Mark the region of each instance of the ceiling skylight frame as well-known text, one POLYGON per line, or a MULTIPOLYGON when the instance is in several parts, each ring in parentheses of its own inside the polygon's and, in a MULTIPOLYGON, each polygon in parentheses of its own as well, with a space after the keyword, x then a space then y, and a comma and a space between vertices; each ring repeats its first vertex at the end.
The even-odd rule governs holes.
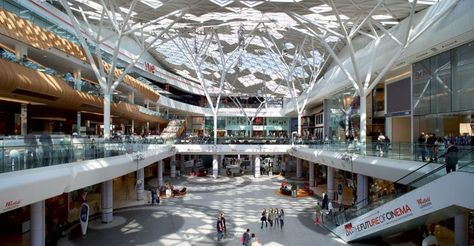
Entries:
POLYGON ((163 5, 163 3, 161 1, 157 0, 140 0, 141 2, 142 3, 156 10, 157 9, 163 5))

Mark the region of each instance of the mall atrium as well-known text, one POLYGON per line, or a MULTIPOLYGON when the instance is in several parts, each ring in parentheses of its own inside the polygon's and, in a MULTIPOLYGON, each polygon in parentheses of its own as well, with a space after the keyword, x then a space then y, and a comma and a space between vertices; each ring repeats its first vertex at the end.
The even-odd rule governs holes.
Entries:
POLYGON ((0 245, 218 245, 474 245, 474 63, 474 0, 57 0, 0 0, 0 245))

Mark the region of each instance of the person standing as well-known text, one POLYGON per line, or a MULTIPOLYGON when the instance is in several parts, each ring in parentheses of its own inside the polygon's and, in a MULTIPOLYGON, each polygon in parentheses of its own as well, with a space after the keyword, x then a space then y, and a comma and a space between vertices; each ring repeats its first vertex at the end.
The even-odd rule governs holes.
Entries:
POLYGON ((43 150, 43 162, 42 160, 43 166, 48 166, 52 164, 51 162, 52 156, 52 149, 53 145, 51 137, 48 132, 47 130, 44 130, 39 139, 39 141, 43 150))
POLYGON ((321 210, 322 210, 319 202, 317 202, 317 203, 314 209, 315 209, 315 224, 318 224, 322 222, 321 220, 322 218, 321 214, 321 210))
POLYGON ((280 216, 278 208, 275 208, 274 211, 274 221, 275 227, 278 227, 280 218, 280 216))
POLYGON ((273 223, 274 217, 273 209, 271 207, 268 211, 267 219, 270 224, 271 227, 273 227, 273 223))
POLYGON ((226 220, 224 214, 223 210, 222 212, 221 210, 221 219, 223 226, 223 231, 225 237, 227 234, 226 220))
POLYGON ((283 209, 280 209, 279 217, 280 221, 280 228, 282 229, 284 225, 284 213, 283 209))
POLYGON ((154 186, 151 190, 152 201, 152 205, 158 205, 160 202, 159 195, 157 194, 157 190, 154 186))
POLYGON ((36 137, 33 133, 31 129, 27 132, 29 133, 24 137, 24 143, 26 147, 26 152, 27 168, 35 168, 36 166, 36 161, 37 155, 36 157, 37 142, 36 137))
POLYGON ((428 232, 428 236, 426 236, 422 242, 422 246, 438 246, 438 242, 437 239, 434 235, 434 226, 430 226, 430 228, 428 232))
POLYGON ((418 150, 420 155, 421 155, 423 163, 425 160, 426 162, 426 150, 425 148, 426 140, 424 132, 422 132, 419 137, 417 141, 418 143, 418 150))
POLYGON ((448 147, 446 150, 446 152, 442 155, 439 157, 445 157, 446 171, 448 173, 450 173, 452 171, 456 171, 456 166, 458 162, 458 152, 459 152, 458 148, 454 145, 452 141, 448 141, 448 147))
POLYGON ((261 215, 261 229, 263 229, 263 225, 265 222, 265 227, 269 226, 268 225, 267 220, 266 209, 264 209, 261 215))
POLYGON ((217 234, 217 241, 220 241, 222 239, 223 235, 224 228, 223 225, 220 214, 219 215, 217 218, 216 226, 217 234))
POLYGON ((329 201, 328 196, 326 193, 323 193, 322 205, 322 209, 327 209, 328 207, 328 199, 329 201))
POLYGON ((248 227, 245 233, 244 231, 242 243, 242 245, 249 246, 251 245, 251 237, 249 231, 250 233, 250 229, 248 227))

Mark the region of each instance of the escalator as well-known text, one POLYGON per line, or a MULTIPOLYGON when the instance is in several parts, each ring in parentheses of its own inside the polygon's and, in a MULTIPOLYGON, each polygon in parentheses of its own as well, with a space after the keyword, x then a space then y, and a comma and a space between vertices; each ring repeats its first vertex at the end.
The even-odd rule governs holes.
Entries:
POLYGON ((324 223, 327 228, 347 242, 385 236, 413 229, 423 224, 435 223, 470 211, 474 209, 474 170, 473 151, 469 149, 460 154, 457 171, 447 174, 444 164, 427 163, 394 182, 400 184, 405 184, 405 189, 398 189, 396 194, 384 196, 372 201, 364 200, 352 207, 338 214, 332 222, 324 223))

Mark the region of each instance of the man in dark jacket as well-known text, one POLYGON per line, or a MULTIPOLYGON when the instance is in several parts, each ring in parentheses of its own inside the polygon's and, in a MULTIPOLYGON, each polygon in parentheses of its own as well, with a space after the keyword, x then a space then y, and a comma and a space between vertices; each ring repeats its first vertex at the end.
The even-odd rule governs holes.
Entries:
POLYGON ((426 156, 425 158, 426 152, 426 148, 425 150, 426 144, 426 140, 424 132, 422 132, 419 137, 417 143, 418 141, 418 151, 422 158, 423 163, 425 160, 426 162, 426 156))
POLYGON ((448 174, 449 173, 452 171, 456 171, 456 166, 458 162, 458 152, 459 152, 458 148, 454 145, 452 141, 448 141, 448 147, 445 153, 440 157, 445 157, 446 170, 448 174))

